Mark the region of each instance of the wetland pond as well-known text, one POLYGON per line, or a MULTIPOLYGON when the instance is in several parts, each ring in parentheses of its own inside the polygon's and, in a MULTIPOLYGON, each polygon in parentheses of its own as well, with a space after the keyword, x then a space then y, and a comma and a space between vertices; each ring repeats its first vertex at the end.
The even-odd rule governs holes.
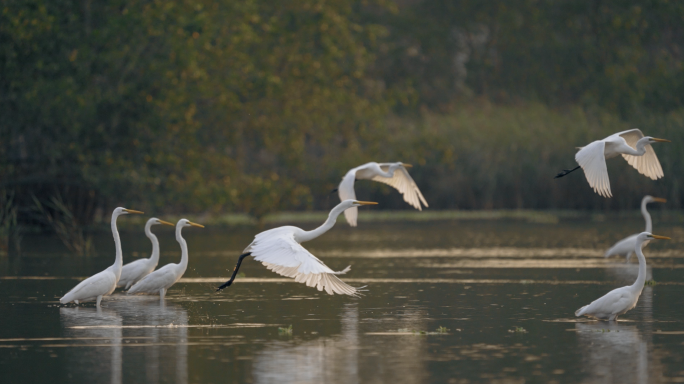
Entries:
MULTIPOLYGON (((255 227, 183 229, 190 251, 189 267, 183 279, 169 290, 164 304, 156 297, 115 295, 105 298, 100 311, 92 304, 60 306, 58 299, 80 280, 111 265, 115 256, 111 234, 103 233, 95 237, 96 254, 87 258, 69 255, 54 236, 25 235, 21 256, 0 256, 0 375, 3 383, 436 383, 647 383, 684 382, 684 224, 655 221, 656 234, 672 237, 672 241, 652 242, 646 249, 649 277, 657 284, 645 287, 637 306, 614 323, 576 319, 573 311, 615 288, 633 283, 638 269, 636 257, 603 259, 603 252, 616 241, 643 228, 643 221, 637 218, 614 221, 562 220, 558 223, 537 223, 520 220, 483 220, 365 223, 353 229, 340 222, 327 234, 304 245, 335 271, 351 265, 351 271, 341 278, 353 286, 367 286, 362 298, 329 295, 276 275, 249 257, 242 265, 240 277, 219 295, 213 290, 228 278, 240 253, 258 231, 255 227)), ((152 246, 141 231, 121 231, 125 263, 148 254, 152 246)), ((179 260, 180 252, 171 228, 154 227, 161 244, 161 265, 179 260)), ((319 224, 307 223, 299 226, 309 230, 319 224)))

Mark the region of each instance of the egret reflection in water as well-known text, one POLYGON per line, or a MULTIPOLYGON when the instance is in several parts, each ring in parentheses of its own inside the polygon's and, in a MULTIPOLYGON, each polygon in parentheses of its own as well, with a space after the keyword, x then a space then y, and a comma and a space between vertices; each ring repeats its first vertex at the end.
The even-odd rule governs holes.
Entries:
POLYGON ((73 308, 60 308, 60 318, 64 333, 64 337, 74 339, 74 347, 66 349, 67 368, 70 376, 76 382, 102 382, 104 377, 110 377, 109 382, 113 384, 122 383, 122 329, 123 319, 115 310, 104 308, 92 308, 77 307, 73 308))
POLYGON ((137 372, 144 371, 145 383, 156 383, 167 382, 185 384, 188 380, 188 327, 188 315, 186 309, 177 304, 160 302, 154 297, 122 297, 113 296, 107 307, 99 310, 84 307, 68 308, 61 308, 60 313, 65 337, 74 338, 79 348, 67 348, 69 367, 78 367, 72 375, 79 382, 101 382, 103 377, 111 377, 110 383, 119 383, 129 381, 121 375, 128 371, 133 370, 137 372), (169 365, 174 366, 176 370, 168 370, 169 365))

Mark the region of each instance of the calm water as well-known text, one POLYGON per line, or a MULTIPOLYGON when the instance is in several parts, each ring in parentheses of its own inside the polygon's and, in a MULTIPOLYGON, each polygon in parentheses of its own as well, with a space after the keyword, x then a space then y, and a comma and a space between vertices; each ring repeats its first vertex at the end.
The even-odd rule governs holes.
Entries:
MULTIPOLYGON (((0 258, 0 374, 3 383, 25 382, 150 383, 413 383, 530 382, 639 383, 684 382, 684 224, 656 222, 656 233, 673 237, 673 241, 652 243, 647 250, 650 277, 658 284, 644 289, 639 304, 616 324, 574 319, 573 311, 616 287, 631 284, 637 273, 637 260, 603 259, 602 252, 613 242, 642 228, 641 221, 623 220, 618 223, 582 221, 541 224, 512 221, 448 221, 400 224, 363 224, 354 230, 340 224, 322 238, 306 244, 308 248, 335 270, 353 266, 344 279, 354 285, 369 285, 363 298, 330 296, 273 274, 250 258, 243 265, 244 276, 219 295, 212 289, 227 278, 240 251, 251 241, 256 229, 184 229, 190 252, 190 264, 184 279, 170 290, 164 304, 154 297, 128 297, 119 293, 103 300, 103 309, 96 310, 93 304, 62 306, 57 300, 83 277, 104 269, 113 262, 113 245, 109 233, 97 237, 97 256, 83 258, 67 255, 56 238, 25 236, 23 256, 0 258)), ((146 255, 150 247, 142 232, 122 234, 125 262, 146 255)), ((178 261, 180 253, 171 228, 154 227, 161 241, 162 264, 178 261)))

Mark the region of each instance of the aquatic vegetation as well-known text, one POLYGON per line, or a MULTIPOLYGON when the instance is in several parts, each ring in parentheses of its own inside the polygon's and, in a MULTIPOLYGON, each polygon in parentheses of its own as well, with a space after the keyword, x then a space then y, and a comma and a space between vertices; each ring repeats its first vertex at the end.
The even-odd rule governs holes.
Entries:
POLYGON ((515 327, 512 329, 507 331, 510 333, 525 333, 529 332, 522 327, 515 327))
POLYGON ((278 331, 279 335, 292 335, 293 333, 293 327, 294 326, 290 325, 289 326, 285 328, 283 327, 278 327, 278 331))

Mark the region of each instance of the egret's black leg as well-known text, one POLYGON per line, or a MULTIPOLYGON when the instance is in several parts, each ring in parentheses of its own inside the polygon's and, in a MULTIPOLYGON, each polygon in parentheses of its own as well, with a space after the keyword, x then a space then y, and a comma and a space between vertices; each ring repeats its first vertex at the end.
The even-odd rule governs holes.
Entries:
POLYGON ((329 193, 332 194, 338 192, 338 189, 336 188, 334 189, 329 193))
POLYGON ((570 170, 564 170, 557 174, 554 178, 559 178, 564 176, 576 170, 581 168, 581 166, 578 166, 570 170))
POLYGON ((218 287, 216 291, 218 292, 227 287, 231 285, 234 280, 235 279, 241 264, 244 258, 251 255, 251 252, 247 252, 239 256, 239 258, 235 268, 231 277, 228 281, 219 287, 218 287))

